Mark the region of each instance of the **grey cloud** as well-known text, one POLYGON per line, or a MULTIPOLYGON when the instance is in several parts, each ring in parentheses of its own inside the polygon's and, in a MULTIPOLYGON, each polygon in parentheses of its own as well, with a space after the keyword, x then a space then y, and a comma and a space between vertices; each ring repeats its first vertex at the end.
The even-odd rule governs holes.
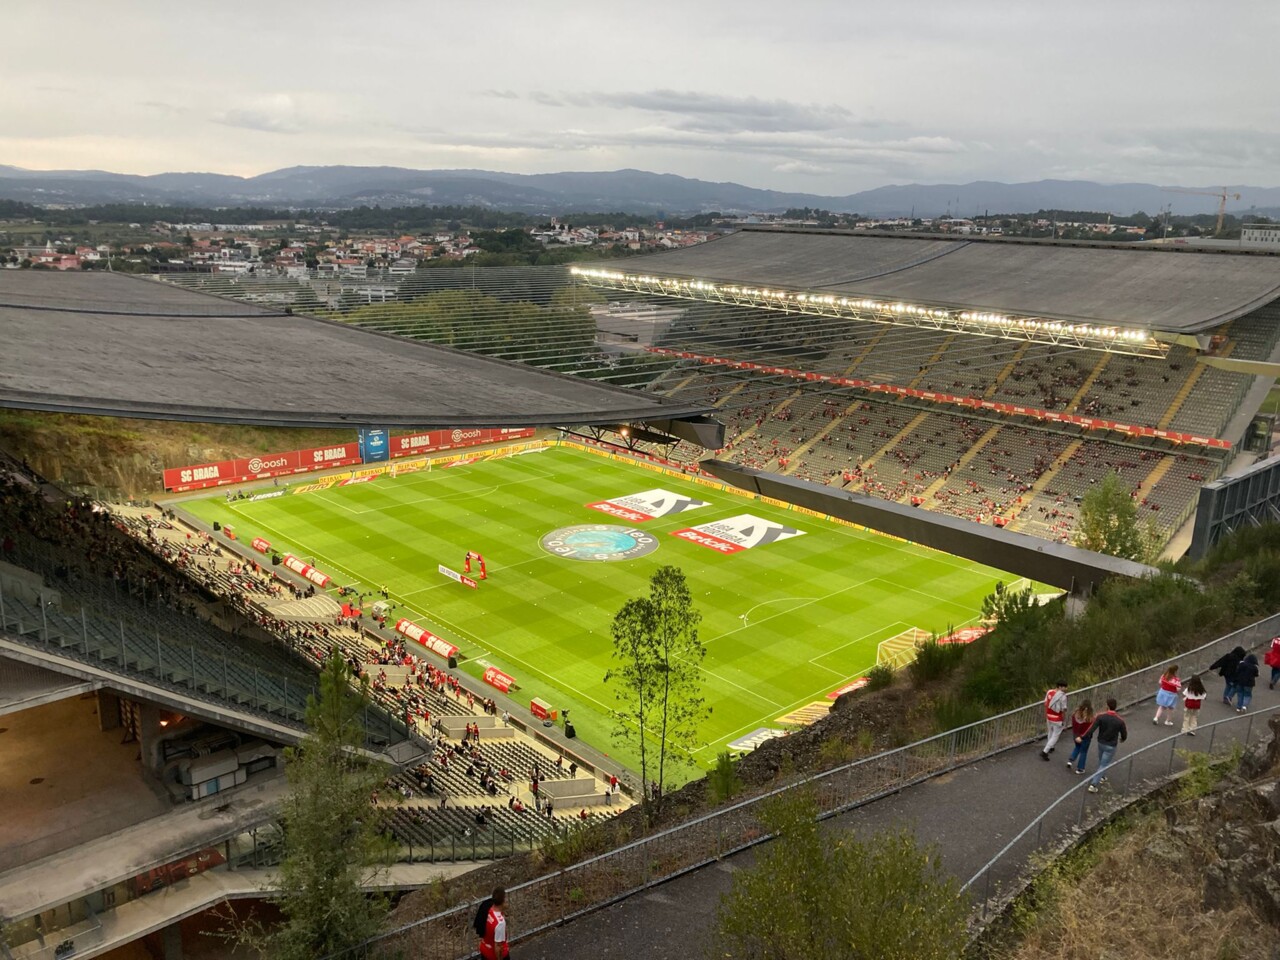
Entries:
POLYGON ((211 118, 216 123, 255 131, 290 134, 300 132, 302 127, 293 98, 286 94, 276 94, 257 98, 248 104, 223 111, 211 118))
POLYGON ((481 90, 481 96, 500 99, 506 99, 510 100, 519 98, 519 94, 512 90, 506 89, 502 90, 494 89, 481 90))
POLYGON ((620 109, 631 109, 662 114, 675 118, 674 126, 678 129, 693 131, 724 132, 743 130, 773 132, 827 130, 850 126, 856 122, 853 113, 838 104, 799 103, 781 99, 763 99, 755 97, 736 97, 690 91, 658 89, 650 91, 588 94, 571 99, 576 103, 620 109))
POLYGON ((557 97, 544 91, 535 90, 528 93, 527 98, 531 101, 544 106, 557 107, 564 107, 564 101, 557 97))
POLYGON ((772 168, 774 172, 788 174, 817 175, 824 175, 834 172, 832 167, 801 160, 787 160, 777 164, 772 168))

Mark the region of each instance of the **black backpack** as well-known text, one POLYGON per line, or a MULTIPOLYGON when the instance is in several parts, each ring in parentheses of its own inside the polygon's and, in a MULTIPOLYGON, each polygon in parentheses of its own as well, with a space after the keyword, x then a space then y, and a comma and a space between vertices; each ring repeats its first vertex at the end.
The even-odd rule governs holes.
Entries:
POLYGON ((486 898, 479 903, 473 922, 473 926, 477 936, 483 939, 487 931, 487 921, 489 912, 493 904, 493 898, 486 898))

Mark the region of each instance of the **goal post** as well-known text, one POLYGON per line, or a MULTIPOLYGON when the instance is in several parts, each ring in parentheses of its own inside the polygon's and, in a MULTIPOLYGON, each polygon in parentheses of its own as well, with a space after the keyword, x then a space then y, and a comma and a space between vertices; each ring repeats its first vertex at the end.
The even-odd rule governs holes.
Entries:
POLYGON ((915 659, 918 647, 931 638, 932 634, 918 628, 912 627, 905 631, 878 643, 876 665, 887 665, 894 669, 899 669, 915 659))

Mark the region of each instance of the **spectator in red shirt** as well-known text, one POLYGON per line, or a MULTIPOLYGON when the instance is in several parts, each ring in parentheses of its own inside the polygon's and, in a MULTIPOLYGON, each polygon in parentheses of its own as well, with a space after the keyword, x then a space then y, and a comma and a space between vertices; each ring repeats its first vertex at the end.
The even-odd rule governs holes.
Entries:
POLYGON ((494 890, 485 925, 485 932, 479 943, 479 951, 483 960, 505 960, 509 955, 508 937, 505 916, 503 910, 505 903, 505 890, 501 886, 494 890))

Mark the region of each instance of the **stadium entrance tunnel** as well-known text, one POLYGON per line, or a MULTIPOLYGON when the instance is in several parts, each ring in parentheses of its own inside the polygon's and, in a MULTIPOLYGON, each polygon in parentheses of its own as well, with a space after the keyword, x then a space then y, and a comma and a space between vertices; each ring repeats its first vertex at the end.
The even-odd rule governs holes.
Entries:
POLYGON ((718 460, 701 461, 701 468, 731 486, 868 528, 879 532, 1057 587, 1079 596, 1088 596, 1101 581, 1114 576, 1142 578, 1158 574, 1157 568, 1083 549, 908 506, 718 460))

